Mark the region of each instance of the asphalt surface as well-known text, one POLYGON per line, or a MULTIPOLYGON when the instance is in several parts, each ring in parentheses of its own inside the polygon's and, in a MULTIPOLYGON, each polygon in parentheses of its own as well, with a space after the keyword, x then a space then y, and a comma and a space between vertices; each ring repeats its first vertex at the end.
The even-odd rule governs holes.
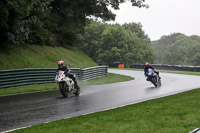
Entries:
POLYGON ((162 78, 162 86, 156 89, 151 83, 146 81, 144 77, 143 72, 139 71, 121 70, 109 69, 109 72, 132 76, 136 79, 131 81, 125 82, 117 83, 102 85, 96 85, 81 87, 81 94, 77 97, 72 94, 67 98, 63 98, 59 91, 48 91, 36 93, 24 94, 19 95, 7 96, 0 97, 0 132, 4 132, 6 131, 38 124, 51 121, 75 116, 82 115, 109 109, 123 106, 136 103, 147 100, 161 97, 174 94, 193 89, 200 88, 200 76, 195 76, 175 74, 163 73, 159 73, 162 78))

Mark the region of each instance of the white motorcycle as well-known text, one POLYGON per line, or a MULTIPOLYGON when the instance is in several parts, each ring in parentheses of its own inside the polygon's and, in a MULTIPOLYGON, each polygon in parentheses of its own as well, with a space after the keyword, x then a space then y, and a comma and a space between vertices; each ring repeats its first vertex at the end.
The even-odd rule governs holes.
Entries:
POLYGON ((80 87, 77 85, 75 85, 73 80, 66 75, 65 76, 64 71, 59 71, 55 78, 56 83, 60 86, 59 87, 61 93, 64 97, 68 97, 69 92, 75 93, 73 94, 76 96, 78 96, 80 93, 80 87))

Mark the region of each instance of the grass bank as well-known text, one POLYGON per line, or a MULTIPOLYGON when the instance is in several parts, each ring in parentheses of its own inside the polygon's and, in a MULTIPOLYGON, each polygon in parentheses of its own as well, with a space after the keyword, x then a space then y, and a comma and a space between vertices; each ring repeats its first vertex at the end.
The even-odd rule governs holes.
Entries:
POLYGON ((59 120, 48 123, 36 125, 31 127, 19 130, 14 131, 14 133, 44 133, 42 132, 49 133, 100 133, 98 132, 105 133, 165 133, 187 133, 195 128, 199 127, 200 119, 200 98, 199 93, 200 95, 200 89, 197 89, 179 94, 140 103, 119 108, 100 112, 87 115, 79 116, 67 119, 59 120))
POLYGON ((82 52, 76 48, 71 47, 67 48, 61 47, 41 46, 37 45, 23 45, 18 47, 14 46, 9 46, 9 48, 1 48, 0 51, 0 70, 14 69, 31 68, 56 68, 57 66, 57 62, 60 60, 64 60, 65 64, 66 64, 70 67, 75 68, 84 68, 96 66, 98 65, 90 58, 82 52))

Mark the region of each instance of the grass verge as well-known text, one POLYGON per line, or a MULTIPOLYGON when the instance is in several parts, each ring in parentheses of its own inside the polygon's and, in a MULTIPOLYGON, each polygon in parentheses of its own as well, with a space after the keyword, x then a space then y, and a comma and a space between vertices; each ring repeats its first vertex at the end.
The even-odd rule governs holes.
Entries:
MULTIPOLYGON (((44 84, 32 85, 24 86, 14 87, 10 88, 0 89, 0 93, 1 97, 3 95, 15 94, 24 93, 40 91, 51 90, 58 89, 58 85, 55 83, 50 83, 48 84, 44 84)), ((106 84, 111 83, 113 83, 127 81, 135 79, 129 76, 127 76, 116 74, 108 73, 108 76, 106 77, 102 77, 100 78, 87 81, 81 81, 77 83, 81 86, 92 85, 106 84)))
POLYGON ((200 72, 196 72, 186 71, 177 71, 163 70, 159 70, 160 72, 169 73, 182 74, 193 75, 200 76, 200 72))
POLYGON ((49 133, 100 133, 98 132, 105 133, 165 133, 187 133, 195 128, 199 127, 200 121, 200 98, 199 93, 200 95, 200 89, 190 91, 186 92, 175 95, 143 102, 119 108, 81 116, 74 117, 67 119, 59 120, 48 123, 36 125, 31 127, 14 131, 14 133, 44 133, 42 132, 49 133))
POLYGON ((81 80, 80 85, 84 86, 87 85, 96 85, 103 84, 114 83, 127 81, 135 79, 132 77, 123 75, 111 73, 110 74, 109 72, 107 77, 103 77, 99 79, 95 79, 87 81, 82 81, 81 80))

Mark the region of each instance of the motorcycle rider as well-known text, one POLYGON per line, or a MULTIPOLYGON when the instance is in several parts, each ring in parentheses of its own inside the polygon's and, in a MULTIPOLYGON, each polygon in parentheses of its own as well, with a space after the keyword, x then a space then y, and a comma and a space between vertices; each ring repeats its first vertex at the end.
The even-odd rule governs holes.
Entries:
POLYGON ((60 60, 62 61, 58 61, 58 70, 57 68, 56 73, 57 75, 59 70, 64 71, 65 76, 66 75, 74 81, 75 85, 76 86, 77 86, 77 82, 76 79, 73 74, 70 73, 71 69, 67 66, 64 65, 64 61, 60 60))
POLYGON ((145 78, 147 76, 147 81, 149 81, 149 79, 147 75, 146 72, 148 72, 148 69, 153 69, 156 74, 157 74, 160 79, 161 79, 159 75, 159 72, 157 71, 156 70, 154 67, 147 62, 146 63, 144 68, 144 72, 145 78))

